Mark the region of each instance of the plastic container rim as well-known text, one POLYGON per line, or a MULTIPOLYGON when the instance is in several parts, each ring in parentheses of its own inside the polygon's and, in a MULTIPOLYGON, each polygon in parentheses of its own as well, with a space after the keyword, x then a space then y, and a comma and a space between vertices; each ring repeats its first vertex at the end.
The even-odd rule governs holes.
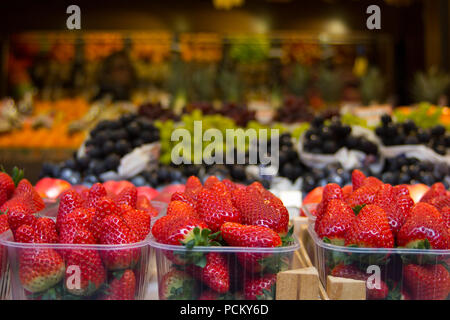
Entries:
POLYGON ((149 242, 150 246, 154 248, 163 250, 172 251, 195 252, 212 252, 235 253, 286 253, 293 252, 299 249, 300 245, 296 235, 293 235, 294 241, 292 245, 281 247, 272 247, 268 248, 260 247, 242 247, 220 246, 197 246, 191 249, 188 249, 184 246, 173 245, 163 244, 156 241, 153 236, 150 237, 149 242))

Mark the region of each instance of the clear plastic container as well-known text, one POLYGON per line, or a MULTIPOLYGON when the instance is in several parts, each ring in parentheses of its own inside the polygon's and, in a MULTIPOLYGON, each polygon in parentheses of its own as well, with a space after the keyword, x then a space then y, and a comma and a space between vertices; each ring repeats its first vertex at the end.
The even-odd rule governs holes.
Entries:
POLYGON ((225 299, 234 300, 251 299, 256 298, 254 292, 244 289, 258 286, 258 282, 265 283, 267 290, 257 293, 259 299, 270 299, 274 298, 276 278, 276 272, 290 270, 292 264, 293 254, 300 247, 297 238, 291 246, 272 248, 234 247, 196 247, 189 249, 183 246, 168 245, 159 243, 152 238, 149 243, 155 251, 158 276, 158 294, 160 300, 174 299, 205 300, 225 299), (216 278, 208 275, 208 270, 215 274, 222 273, 217 269, 229 274, 229 283, 227 284, 223 277, 221 282, 216 278), (202 261, 207 265, 202 267, 202 261))
POLYGON ((446 265, 450 265, 450 250, 425 250, 394 248, 390 249, 382 248, 365 248, 338 246, 326 243, 319 238, 314 230, 314 224, 311 223, 307 229, 314 241, 315 247, 315 265, 318 270, 322 283, 326 288, 328 275, 366 281, 366 299, 392 299, 443 300, 450 299, 450 270, 446 269, 446 265))
MULTIPOLYGON (((1 258, 0 291, 0 299, 26 300, 55 299, 55 300, 72 299, 92 300, 114 298, 118 300, 123 298, 141 300, 146 298, 150 282, 156 275, 156 267, 153 249, 149 245, 150 234, 146 240, 137 243, 122 245, 103 245, 31 244, 14 242, 11 230, 0 235, 0 254, 1 258), (119 289, 119 280, 126 276, 127 281, 134 285, 134 293, 127 296, 113 296, 114 288, 119 289), (37 271, 46 269, 50 269, 41 274, 37 271), (53 261, 51 265, 46 262, 53 261)), ((57 213, 58 205, 47 207, 35 215, 49 217, 54 219, 57 213)), ((159 216, 151 219, 152 223, 160 216, 165 215, 167 204, 156 202, 151 203, 159 212, 159 216)))
MULTIPOLYGON (((141 300, 145 298, 146 289, 150 280, 149 268, 150 260, 150 248, 147 240, 136 243, 123 245, 80 245, 58 244, 35 244, 14 242, 12 232, 8 231, 0 235, 0 245, 4 246, 9 264, 10 274, 11 298, 15 300, 37 300, 46 299, 57 300, 76 299, 89 300, 106 299, 111 296, 117 299, 132 299, 141 300), (131 288, 128 296, 114 295, 123 283, 129 283, 131 288)), ((7 273, 2 273, 2 278, 7 276, 7 273)))
POLYGON ((306 204, 302 206, 303 211, 308 218, 312 223, 315 222, 316 218, 315 211, 317 209, 318 203, 309 203, 311 204, 306 204))

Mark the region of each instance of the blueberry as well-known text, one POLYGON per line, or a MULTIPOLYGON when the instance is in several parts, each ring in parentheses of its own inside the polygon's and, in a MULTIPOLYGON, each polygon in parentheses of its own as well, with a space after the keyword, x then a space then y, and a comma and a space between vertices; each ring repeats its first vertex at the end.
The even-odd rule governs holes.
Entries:
POLYGON ((120 165, 120 159, 121 161, 120 155, 112 153, 114 154, 110 154, 105 160, 105 163, 104 163, 106 170, 116 170, 119 165, 120 165))
POLYGON ((128 132, 124 129, 119 129, 115 130, 112 130, 110 133, 110 139, 114 140, 115 141, 123 139, 125 139, 125 140, 129 138, 128 132))
POLYGON ((86 169, 88 166, 90 161, 89 157, 85 156, 81 157, 77 159, 78 165, 82 170, 86 169))
POLYGON ((127 125, 126 129, 129 134, 134 137, 138 137, 139 136, 141 132, 141 128, 138 123, 134 121, 127 125))
POLYGON ((99 180, 97 176, 93 175, 88 175, 84 178, 84 182, 89 184, 93 184, 99 182, 99 180))
POLYGON ((131 183, 132 183, 137 187, 145 186, 147 183, 146 179, 143 176, 139 175, 137 176, 136 176, 131 179, 131 183))
POLYGON ((115 143, 113 141, 109 140, 105 142, 102 149, 103 149, 103 153, 106 155, 110 154, 110 153, 114 152, 115 148, 115 143))
POLYGON ((123 155, 124 155, 132 151, 132 148, 130 144, 127 140, 122 140, 124 139, 117 141, 115 146, 115 150, 118 154, 123 155))

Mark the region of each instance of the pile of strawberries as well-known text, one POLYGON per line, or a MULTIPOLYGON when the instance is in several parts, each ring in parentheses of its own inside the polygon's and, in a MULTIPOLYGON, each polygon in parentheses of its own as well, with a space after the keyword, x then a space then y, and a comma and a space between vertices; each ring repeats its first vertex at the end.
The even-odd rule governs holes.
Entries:
POLYGON ((151 218, 156 212, 149 202, 137 202, 137 191, 134 186, 125 188, 117 195, 108 194, 103 185, 98 183, 80 194, 71 188, 61 195, 56 221, 48 217, 39 217, 32 214, 43 208, 42 199, 35 197, 36 193, 30 184, 30 191, 33 196, 26 196, 30 201, 21 201, 21 208, 18 203, 11 204, 16 197, 23 197, 27 195, 19 192, 23 179, 14 192, 12 198, 1 207, 7 210, 7 220, 16 242, 31 244, 66 244, 67 246, 50 247, 35 245, 26 245, 18 251, 18 277, 29 299, 85 299, 130 300, 135 298, 136 284, 139 280, 136 271, 139 267, 141 250, 147 246, 120 246, 135 243, 145 240, 150 231, 151 218), (100 245, 118 245, 117 248, 105 248, 100 245), (79 245, 97 245, 92 247, 79 245))
MULTIPOLYGON (((450 250, 450 192, 446 190, 442 183, 436 183, 424 194, 418 203, 414 203, 406 185, 393 186, 383 183, 375 177, 366 177, 358 169, 352 173, 352 186, 341 189, 337 184, 329 184, 324 188, 322 199, 315 212, 316 218, 314 228, 318 236, 325 242, 341 246, 372 248, 397 248, 450 250)), ((387 281, 382 281, 380 288, 366 290, 370 299, 385 299, 393 296, 414 299, 446 299, 450 292, 450 274, 445 260, 450 256, 427 255, 425 250, 423 255, 416 254, 402 255, 399 264, 396 255, 370 254, 335 254, 327 259, 331 275, 362 280, 367 280, 370 275, 365 273, 366 267, 372 264, 379 265, 394 285, 388 286, 387 281), (400 279, 386 270, 390 270, 391 266, 400 269, 400 279)))
POLYGON ((273 298, 277 272, 286 267, 289 262, 289 254, 273 253, 260 253, 250 250, 244 250, 234 253, 211 250, 198 251, 190 249, 199 246, 225 246, 253 248, 275 248, 292 244, 291 231, 288 233, 289 215, 281 200, 256 182, 246 187, 227 180, 220 181, 212 175, 202 184, 197 177, 190 177, 187 181, 185 191, 174 193, 168 206, 167 215, 154 222, 152 233, 156 241, 163 244, 185 247, 180 250, 163 250, 164 254, 173 263, 172 267, 162 278, 159 284, 159 294, 161 299, 240 299, 273 298))

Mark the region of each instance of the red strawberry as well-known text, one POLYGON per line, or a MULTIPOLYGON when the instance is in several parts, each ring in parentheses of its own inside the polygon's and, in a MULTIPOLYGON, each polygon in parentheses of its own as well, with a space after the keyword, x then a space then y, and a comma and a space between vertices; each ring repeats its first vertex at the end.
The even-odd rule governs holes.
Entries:
POLYGON ((352 173, 352 183, 353 191, 355 191, 362 186, 363 183, 366 178, 366 176, 359 170, 355 169, 352 173))
POLYGON ((137 190, 134 186, 132 187, 127 187, 122 190, 117 196, 115 200, 115 201, 118 206, 126 204, 127 205, 133 208, 136 208, 137 200, 137 190))
POLYGON ((158 216, 159 212, 156 208, 152 206, 150 201, 146 196, 140 195, 137 200, 136 209, 144 211, 148 213, 151 217, 155 217, 158 216))
POLYGON ((214 232, 218 231, 223 223, 228 222, 240 222, 240 213, 232 204, 221 197, 212 190, 204 189, 198 194, 197 210, 200 217, 207 224, 210 229, 214 232))
POLYGON ((416 248, 449 249, 449 237, 447 229, 441 215, 436 208, 424 202, 419 202, 413 208, 411 214, 399 231, 397 239, 398 245, 402 247, 416 248))
POLYGON ((352 185, 347 185, 342 188, 343 194, 343 199, 346 201, 350 195, 353 191, 352 185))
POLYGON ((15 188, 15 184, 13 180, 9 175, 4 172, 0 172, 0 207, 11 197, 13 193, 15 188))
POLYGON ((107 192, 104 186, 100 183, 95 183, 89 190, 88 199, 87 203, 88 207, 95 207, 96 205, 97 200, 103 197, 105 197, 107 196, 107 192))
MULTIPOLYGON (((126 224, 121 217, 114 214, 109 214, 101 221, 101 228, 99 240, 101 244, 126 244, 135 243, 139 241, 137 236, 126 224)), ((108 270, 115 270, 129 268, 133 268, 136 264, 140 256, 140 248, 131 249, 125 248, 123 249, 117 249, 103 250, 100 252, 104 263, 108 270)))
MULTIPOLYGON (((222 237, 229 246, 246 247, 277 247, 282 245, 282 240, 278 234, 269 228, 261 226, 243 225, 238 223, 228 222, 222 225, 221 230, 222 237)), ((260 272, 265 268, 270 270, 282 268, 281 261, 271 261, 271 258, 276 258, 276 256, 265 253, 238 253, 237 256, 242 266, 251 273, 260 272)))
POLYGON ((443 196, 438 196, 430 200, 428 203, 434 206, 440 211, 445 207, 450 207, 450 196, 446 195, 441 195, 443 196))
POLYGON ((196 201, 194 200, 183 192, 176 192, 172 194, 171 198, 171 202, 174 201, 179 201, 184 202, 188 204, 194 208, 196 208, 196 201))
POLYGON ((92 208, 87 209, 83 208, 77 208, 65 216, 65 221, 60 230, 59 235, 59 242, 68 244, 77 243, 73 241, 79 230, 84 229, 89 229, 91 225, 93 218, 92 216, 93 210, 92 208))
POLYGON ((420 200, 420 202, 424 202, 426 203, 430 201, 432 199, 436 197, 441 196, 446 194, 446 190, 445 186, 441 183, 440 182, 433 184, 429 190, 424 194, 420 200))
POLYGON ((151 216, 147 212, 140 210, 134 209, 125 205, 121 207, 123 211, 122 218, 127 225, 137 236, 139 241, 145 240, 148 235, 150 231, 151 220, 151 216))
MULTIPOLYGON (((338 277, 352 279, 356 280, 367 281, 371 274, 367 274, 357 268, 356 266, 352 265, 338 264, 340 265, 335 266, 331 272, 331 276, 338 277)), ((384 281, 380 279, 380 283, 378 284, 379 288, 375 288, 371 289, 366 285, 366 290, 368 299, 374 300, 375 299, 385 299, 387 296, 389 291, 388 287, 384 281)))
POLYGON ((334 199, 329 202, 325 213, 320 221, 316 222, 315 228, 318 235, 322 239, 326 237, 328 239, 335 245, 344 245, 345 239, 345 235, 347 231, 350 227, 355 219, 355 215, 353 211, 345 202, 341 200, 334 199))
POLYGON ((35 241, 39 243, 57 243, 58 241, 58 234, 56 230, 56 226, 55 222, 51 219, 46 217, 42 217, 38 218, 33 226, 35 234, 35 241))
POLYGON ((440 264, 434 265, 418 265, 410 264, 403 267, 403 280, 405 285, 409 290, 414 300, 445 300, 450 293, 450 275, 446 268, 440 264))
POLYGON ((216 183, 209 189, 225 200, 231 204, 232 204, 231 198, 231 194, 227 187, 226 188, 225 184, 219 181, 219 182, 216 183))
POLYGON ((60 198, 60 205, 59 205, 57 217, 56 224, 57 231, 59 232, 61 227, 64 223, 65 216, 69 213, 78 208, 81 208, 83 204, 81 197, 76 191, 72 190, 68 190, 63 193, 60 198))
POLYGON ((195 295, 197 287, 196 282, 191 275, 183 271, 176 269, 172 269, 164 275, 158 285, 159 291, 159 300, 190 300, 195 299, 195 295))
POLYGON ((394 196, 395 198, 393 187, 389 184, 381 184, 374 198, 373 203, 373 204, 378 206, 380 207, 387 212, 391 207, 394 201, 394 196))
POLYGON ((233 182, 228 179, 225 179, 222 181, 227 188, 230 193, 237 187, 233 182))
POLYGON ((199 192, 203 189, 203 187, 200 181, 197 177, 193 176, 192 176, 188 178, 185 187, 185 194, 195 200, 197 200, 197 196, 199 192))
POLYGON ((168 206, 167 209, 167 213, 166 213, 168 216, 173 215, 179 215, 183 216, 184 215, 188 216, 199 217, 194 207, 193 207, 189 204, 188 203, 176 200, 177 201, 171 201, 168 206))
POLYGON ((27 179, 22 179, 18 184, 13 194, 13 198, 23 198, 30 206, 31 212, 34 213, 42 210, 46 207, 42 199, 38 193, 27 179))
POLYGON ((44 291, 58 283, 64 277, 65 269, 65 265, 63 260, 59 254, 55 250, 47 248, 40 248, 38 249, 24 249, 20 252, 19 263, 19 278, 22 285, 26 290, 34 293, 44 291))
POLYGON ((403 225, 409 217, 414 206, 414 200, 408 195, 400 195, 395 201, 388 212, 387 211, 388 216, 388 220, 392 230, 395 237, 397 237, 399 231, 403 225))
MULTIPOLYGON (((7 216, 6 214, 1 214, 0 212, 0 234, 4 233, 5 232, 10 229, 9 226, 7 216)), ((0 246, 0 278, 2 275, 3 258, 5 254, 4 248, 1 244, 0 246)))
POLYGON ((348 197, 347 202, 352 208, 359 206, 372 204, 378 191, 380 187, 381 186, 377 184, 373 184, 369 183, 370 184, 364 185, 359 188, 348 197))
POLYGON ((409 190, 407 185, 403 184, 404 185, 398 185, 393 187, 393 191, 395 196, 397 197, 403 195, 410 196, 409 190))
POLYGON ((374 177, 366 177, 368 178, 364 179, 362 186, 372 185, 373 186, 380 186, 384 183, 378 179, 374 177))
POLYGON ((324 187, 321 201, 317 207, 316 210, 316 214, 317 220, 320 220, 325 211, 329 201, 333 199, 343 200, 343 192, 339 185, 338 185, 334 183, 330 183, 332 184, 328 184, 324 187))
MULTIPOLYGON (((11 200, 7 201, 2 208, 6 205, 8 206, 5 211, 1 212, 7 212, 8 219, 8 223, 10 227, 13 232, 19 227, 24 224, 33 225, 36 219, 36 217, 32 214, 27 206, 23 204, 19 201, 12 203, 14 202, 11 200)), ((18 200, 20 198, 14 198, 18 200)))
POLYGON ((261 299, 268 300, 275 300, 276 274, 267 274, 263 276, 255 278, 251 277, 247 277, 244 284, 244 294, 246 300, 257 300, 261 299))
POLYGON ((221 181, 216 177, 214 176, 209 176, 206 180, 204 184, 204 188, 210 189, 217 183, 221 181))
POLYGON ((263 226, 267 227, 281 234, 286 234, 288 227, 288 222, 286 222, 286 217, 282 212, 278 212, 275 208, 268 205, 265 202, 262 195, 254 188, 236 189, 232 192, 233 204, 239 211, 241 215, 241 222, 245 224, 263 226))
POLYGON ((120 215, 120 209, 112 199, 107 197, 102 197, 96 200, 94 208, 95 212, 93 216, 92 221, 90 228, 94 236, 98 240, 100 237, 101 229, 101 225, 102 221, 106 216, 114 214, 115 215, 120 215))
POLYGON ((34 228, 31 226, 27 224, 22 224, 16 231, 14 235, 14 239, 16 242, 27 243, 34 243, 35 241, 35 235, 34 228))
POLYGON ((450 233, 450 207, 445 207, 441 210, 441 214, 444 222, 448 230, 449 235, 450 233))
POLYGON ((103 299, 106 300, 135 300, 136 278, 133 271, 129 269, 122 272, 117 272, 113 274, 114 278, 109 285, 109 288, 107 289, 107 293, 103 299))
POLYGON ((194 233, 194 229, 200 229, 198 230, 208 229, 208 225, 200 219, 190 216, 170 215, 172 216, 166 216, 156 221, 152 229, 153 236, 160 242, 173 245, 186 245, 189 241, 194 240, 196 245, 206 245, 206 243, 200 243, 202 239, 196 237, 194 233))
POLYGON ((213 290, 218 293, 225 293, 229 291, 230 285, 230 276, 226 258, 222 254, 215 252, 211 252, 206 254, 206 263, 203 267, 192 265, 187 268, 194 276, 194 277, 198 278, 205 284, 213 290))
MULTIPOLYGON (((65 285, 67 291, 74 295, 81 296, 90 296, 99 289, 106 279, 106 271, 103 265, 99 252, 95 249, 79 249, 67 250, 65 254, 66 264, 65 285), (80 277, 77 279, 74 277, 80 277)), ((73 243, 80 244, 91 244, 95 243, 95 240, 90 232, 84 228, 78 231, 73 243)))
MULTIPOLYGON (((383 209, 375 205, 367 205, 362 208, 352 225, 346 234, 345 239, 345 245, 355 245, 359 247, 380 248, 390 248, 394 247, 394 238, 388 222, 387 216, 383 209)), ((364 186, 356 191, 357 192, 364 188, 364 186)))

